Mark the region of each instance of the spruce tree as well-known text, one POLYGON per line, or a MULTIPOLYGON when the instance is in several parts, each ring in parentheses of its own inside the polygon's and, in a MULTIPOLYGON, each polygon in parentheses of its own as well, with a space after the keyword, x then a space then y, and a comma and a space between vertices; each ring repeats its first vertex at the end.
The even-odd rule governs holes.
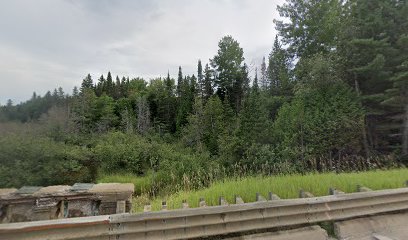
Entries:
POLYGON ((182 69, 180 65, 178 71, 177 87, 177 96, 180 97, 181 97, 182 93, 183 86, 184 82, 183 78, 182 69))
POLYGON ((200 97, 203 98, 204 94, 204 82, 203 71, 202 67, 201 60, 198 60, 197 73, 197 77, 198 85, 197 92, 200 97))
POLYGON ((269 87, 269 84, 267 72, 267 68, 265 60, 265 57, 263 57, 261 65, 261 72, 260 87, 263 91, 267 91, 269 87))
POLYGON ((292 95, 292 91, 293 85, 290 78, 290 59, 286 51, 282 48, 276 35, 273 48, 269 56, 269 62, 267 72, 270 80, 270 84, 269 88, 272 95, 285 96, 292 95))
POLYGON ((92 78, 90 74, 88 74, 83 80, 81 84, 81 93, 85 91, 85 89, 93 89, 93 82, 92 78))
POLYGON ((213 95, 213 83, 212 72, 208 64, 205 65, 204 74, 204 99, 207 100, 213 95))
POLYGON ((109 96, 113 96, 114 90, 114 85, 112 77, 110 71, 109 71, 107 75, 106 82, 106 94, 109 96))

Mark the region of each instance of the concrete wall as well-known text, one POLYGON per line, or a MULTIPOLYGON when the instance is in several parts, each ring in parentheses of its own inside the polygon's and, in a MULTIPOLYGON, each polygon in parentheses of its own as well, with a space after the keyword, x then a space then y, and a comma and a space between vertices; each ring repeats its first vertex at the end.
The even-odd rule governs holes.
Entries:
POLYGON ((58 219, 65 218, 91 216, 104 215, 129 212, 131 211, 131 202, 134 189, 134 184, 103 183, 101 184, 76 184, 72 186, 27 187, 23 187, 19 189, 0 189, 0 223, 7 223, 32 221, 58 219))

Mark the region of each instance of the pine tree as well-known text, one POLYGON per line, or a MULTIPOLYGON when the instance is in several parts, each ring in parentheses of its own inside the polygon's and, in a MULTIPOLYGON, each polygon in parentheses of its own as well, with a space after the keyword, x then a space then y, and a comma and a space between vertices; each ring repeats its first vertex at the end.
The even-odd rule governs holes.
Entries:
POLYGON ((267 68, 265 60, 265 57, 263 57, 261 65, 261 72, 260 87, 263 91, 267 91, 269 87, 269 84, 267 72, 267 68))
POLYGON ((114 90, 114 85, 112 77, 110 71, 109 71, 107 75, 106 82, 106 94, 109 96, 113 96, 114 90))
POLYGON ((211 69, 210 69, 208 64, 205 65, 204 74, 204 99, 207 101, 213 94, 213 82, 212 73, 211 69))
POLYGON ((392 108, 386 107, 382 103, 388 98, 386 92, 393 91, 393 84, 394 72, 398 72, 397 68, 402 63, 401 58, 398 57, 400 50, 397 43, 399 38, 408 31, 406 16, 407 3, 404 1, 381 1, 356 0, 348 2, 345 6, 344 11, 343 23, 339 40, 338 52, 344 65, 346 79, 348 79, 350 84, 361 97, 361 103, 366 110, 365 119, 365 127, 362 133, 364 140, 367 157, 374 152, 388 153, 393 151, 398 147, 400 140, 396 138, 394 118, 398 113, 392 108))
POLYGON ((121 89, 121 82, 119 76, 116 76, 116 80, 114 86, 114 99, 118 99, 122 96, 121 89))
POLYGON ((73 98, 74 97, 76 97, 80 94, 79 93, 77 86, 74 86, 72 93, 73 98))
POLYGON ((177 87, 177 96, 180 97, 182 93, 183 85, 184 81, 183 78, 182 69, 180 65, 178 71, 177 87))
POLYGON ((199 97, 200 95, 202 99, 204 95, 204 82, 203 71, 202 67, 201 60, 198 60, 197 75, 198 86, 197 90, 199 97))
POLYGON ((101 75, 96 85, 95 92, 98 97, 102 95, 104 93, 106 93, 106 81, 103 75, 101 75))
POLYGON ((81 93, 85 91, 85 89, 93 89, 93 82, 92 78, 90 74, 88 74, 83 80, 81 86, 81 93))
POLYGON ((173 94, 173 84, 169 74, 169 72, 168 70, 167 76, 165 80, 165 85, 168 96, 172 96, 173 94))
POLYGON ((252 88, 252 92, 257 93, 259 92, 258 78, 257 67, 255 70, 255 76, 252 88))
POLYGON ((288 55, 284 49, 283 50, 276 35, 275 39, 274 44, 272 51, 269 56, 269 62, 267 72, 268 70, 268 77, 270 80, 270 90, 272 95, 276 95, 285 96, 292 95, 292 91, 293 85, 290 79, 290 60, 288 55))

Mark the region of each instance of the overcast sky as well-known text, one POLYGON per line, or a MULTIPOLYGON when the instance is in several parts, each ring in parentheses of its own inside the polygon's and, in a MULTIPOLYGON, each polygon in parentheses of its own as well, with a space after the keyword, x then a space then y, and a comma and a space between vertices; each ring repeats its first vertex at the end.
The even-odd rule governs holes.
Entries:
POLYGON ((172 77, 177 77, 178 66, 182 66, 184 74, 196 74, 197 60, 201 59, 204 64, 216 54, 218 41, 225 35, 232 35, 240 44, 244 51, 247 64, 253 67, 259 65, 263 56, 267 56, 271 50, 275 34, 273 19, 278 18, 276 6, 282 4, 284 0, 118 0, 0 0, 0 104, 5 104, 7 99, 11 99, 16 103, 29 99, 34 91, 42 95, 47 91, 62 86, 66 92, 71 93, 73 87, 80 84, 86 74, 90 73, 95 81, 101 75, 111 71, 114 76, 143 77, 147 80, 153 77, 165 76, 169 70, 172 77))

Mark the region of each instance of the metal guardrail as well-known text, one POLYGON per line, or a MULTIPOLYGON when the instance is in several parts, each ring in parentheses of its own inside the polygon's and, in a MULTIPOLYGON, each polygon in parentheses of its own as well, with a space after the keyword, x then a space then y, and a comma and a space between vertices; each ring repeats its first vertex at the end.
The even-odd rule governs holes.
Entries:
POLYGON ((0 240, 7 240, 24 239, 37 240, 43 239, 56 240, 105 239, 185 239, 218 235, 279 227, 287 227, 305 224, 340 220, 369 215, 408 210, 408 188, 395 189, 341 194, 319 197, 313 197, 296 199, 263 201, 228 205, 143 213, 139 214, 123 214, 44 221, 4 224, 0 224, 0 240))

